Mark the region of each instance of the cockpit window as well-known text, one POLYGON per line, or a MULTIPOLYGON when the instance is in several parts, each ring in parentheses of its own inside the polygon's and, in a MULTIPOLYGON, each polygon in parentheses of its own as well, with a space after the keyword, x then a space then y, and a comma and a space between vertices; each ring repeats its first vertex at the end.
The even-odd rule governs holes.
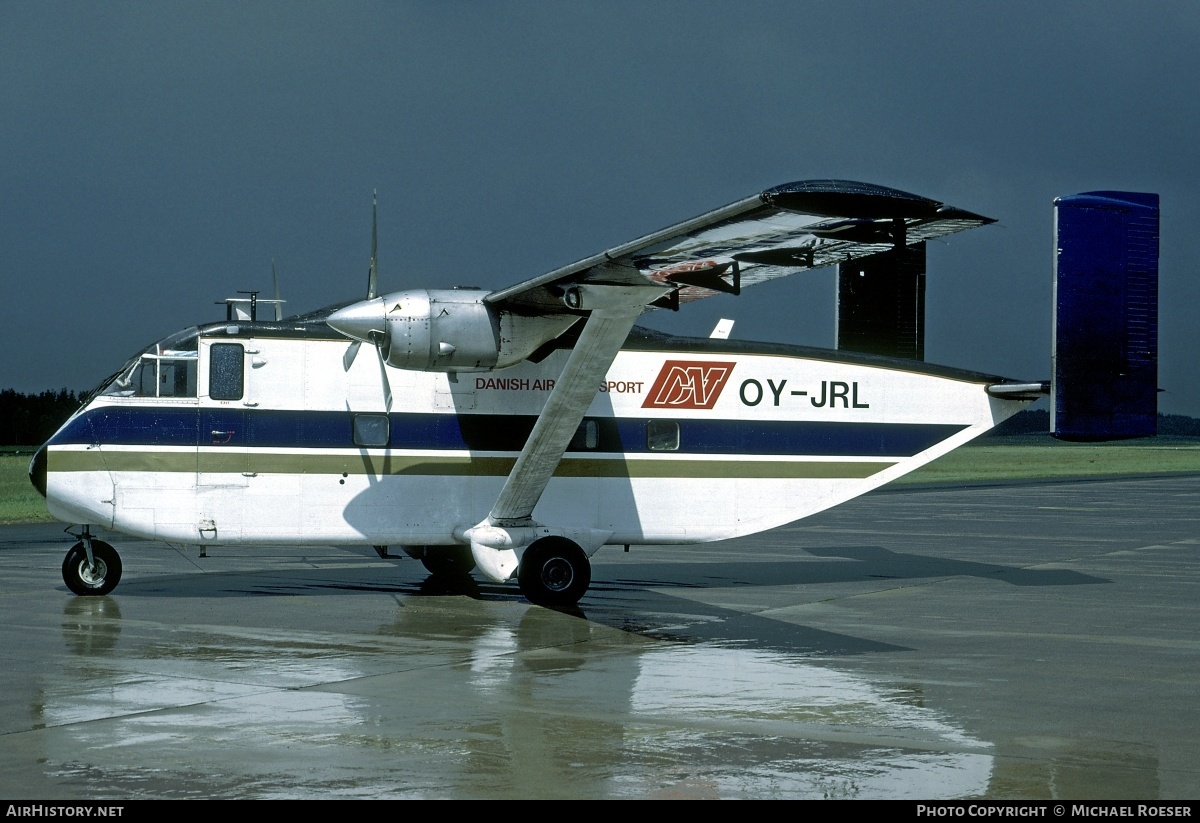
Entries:
POLYGON ((105 395, 114 396, 179 398, 197 398, 198 330, 193 327, 158 342, 130 360, 122 370, 100 392, 105 395))

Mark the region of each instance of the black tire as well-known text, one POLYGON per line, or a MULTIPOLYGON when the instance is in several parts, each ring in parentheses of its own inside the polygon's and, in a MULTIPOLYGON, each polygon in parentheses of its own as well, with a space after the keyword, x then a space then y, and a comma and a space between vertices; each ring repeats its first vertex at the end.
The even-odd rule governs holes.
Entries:
POLYGON ((587 591, 591 580, 590 562, 581 548, 570 540, 560 537, 548 537, 534 542, 523 554, 518 571, 518 580, 522 593, 530 602, 544 606, 559 607, 574 606, 587 591))
POLYGON ((89 567, 86 552, 82 541, 76 543, 68 552, 63 562, 62 571, 64 582, 73 593, 80 596, 100 596, 109 593, 120 581, 122 570, 121 560, 116 550, 110 545, 100 540, 92 539, 92 551, 95 562, 95 567, 89 567))
POLYGON ((476 563, 469 546, 426 546, 420 561, 432 575, 450 577, 465 577, 475 568, 476 563))

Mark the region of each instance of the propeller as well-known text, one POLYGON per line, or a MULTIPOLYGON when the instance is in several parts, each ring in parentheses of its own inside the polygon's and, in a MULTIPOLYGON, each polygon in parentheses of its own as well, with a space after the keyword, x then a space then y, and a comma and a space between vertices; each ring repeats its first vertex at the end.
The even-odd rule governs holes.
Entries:
POLYGON ((393 398, 385 360, 380 347, 377 343, 374 347, 377 354, 377 358, 379 363, 386 411, 391 412, 393 398))
MULTIPOLYGON (((373 195, 372 229, 371 250, 366 301, 376 300, 378 294, 377 241, 377 190, 373 195)), ((386 411, 391 411, 393 398, 385 360, 380 347, 383 331, 371 331, 368 336, 374 345, 380 369, 386 411)), ((361 339, 355 339, 349 345, 343 356, 344 370, 348 371, 354 363, 362 343, 361 339)))
POLYGON ((377 195, 377 191, 373 191, 372 239, 371 242, 371 254, 369 268, 369 272, 368 287, 366 299, 369 300, 374 299, 377 295, 377 195))
MULTIPOLYGON (((377 296, 378 283, 377 260, 377 191, 373 191, 373 206, 371 252, 369 266, 368 285, 366 299, 371 300, 377 296)), ((355 360, 362 342, 356 339, 349 346, 343 356, 344 370, 348 371, 355 360)))
POLYGON ((349 371, 355 360, 359 349, 361 345, 361 341, 355 340, 350 343, 343 355, 343 365, 345 371, 349 371))
POLYGON ((282 301, 280 297, 279 283, 276 271, 275 261, 272 259, 272 267, 274 307, 275 321, 278 322, 282 320, 282 301))

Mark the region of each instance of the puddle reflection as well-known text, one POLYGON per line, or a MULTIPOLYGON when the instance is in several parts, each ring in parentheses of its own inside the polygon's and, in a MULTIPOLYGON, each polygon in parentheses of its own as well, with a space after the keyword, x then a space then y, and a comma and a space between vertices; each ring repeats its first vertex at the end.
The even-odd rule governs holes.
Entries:
MULTIPOLYGON (((645 731, 645 746, 661 754, 674 750, 719 797, 759 796, 766 789, 772 796, 834 798, 935 798, 976 796, 985 793, 992 770, 991 746, 973 738, 933 711, 914 704, 908 689, 895 690, 825 666, 746 649, 697 646, 659 649, 641 656, 632 695, 634 713, 654 719, 656 726, 645 731)), ((670 790, 670 784, 660 779, 661 790, 670 790)))
POLYGON ((985 794, 992 771, 992 749, 913 697, 912 687, 893 688, 798 657, 712 644, 686 645, 647 638, 547 609, 458 598, 410 598, 374 633, 339 636, 323 632, 223 626, 124 625, 113 604, 83 612, 73 604, 62 618, 66 656, 57 671, 44 675, 38 697, 47 777, 88 797, 86 775, 104 772, 108 797, 723 797, 958 797, 985 794))

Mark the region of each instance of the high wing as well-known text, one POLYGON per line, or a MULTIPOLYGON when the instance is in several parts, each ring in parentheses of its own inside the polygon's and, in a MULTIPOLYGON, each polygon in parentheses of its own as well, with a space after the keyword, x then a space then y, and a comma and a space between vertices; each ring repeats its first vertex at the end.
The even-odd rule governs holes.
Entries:
MULTIPOLYGON (((784 184, 505 289, 485 294, 480 290, 411 290, 375 298, 373 282, 366 299, 333 312, 327 324, 354 340, 373 343, 383 365, 432 371, 484 371, 505 368, 531 357, 573 327, 579 332, 562 371, 487 518, 475 524, 455 527, 455 538, 469 545, 478 568, 498 583, 522 569, 522 588, 532 600, 574 603, 587 557, 612 535, 567 523, 543 524, 534 519, 534 511, 607 372, 639 315, 651 307, 678 309, 680 304, 798 272, 906 247, 994 221, 935 201, 892 189, 857 182, 822 180, 784 184), (570 542, 573 560, 548 547, 546 540, 570 542)), ((385 378, 385 408, 391 393, 385 378)))
POLYGON ((852 181, 814 180, 780 185, 513 286, 490 293, 484 301, 498 309, 522 313, 562 311, 563 295, 580 283, 631 285, 651 283, 669 287, 672 292, 650 304, 663 309, 723 292, 736 294, 745 286, 926 241, 985 224, 995 220, 899 190, 852 181))

